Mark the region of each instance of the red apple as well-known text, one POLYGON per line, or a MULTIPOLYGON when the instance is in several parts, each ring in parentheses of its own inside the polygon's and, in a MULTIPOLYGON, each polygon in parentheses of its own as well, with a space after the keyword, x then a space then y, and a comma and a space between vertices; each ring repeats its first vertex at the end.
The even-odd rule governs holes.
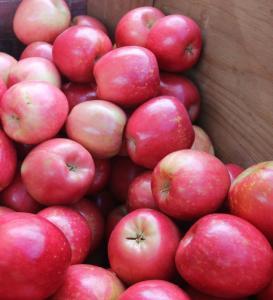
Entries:
POLYGON ((165 15, 158 9, 154 7, 147 6, 143 7, 139 7, 129 11, 120 19, 117 25, 115 33, 115 40, 118 47, 125 46, 139 46, 146 47, 147 39, 149 33, 151 29, 157 21, 157 20, 161 18, 165 15))
POLYGON ((139 209, 130 213, 121 220, 116 226, 111 234, 108 246, 108 255, 111 267, 116 273, 120 279, 129 284, 132 284, 141 281, 151 279, 161 279, 166 280, 171 279, 175 271, 175 252, 179 243, 180 235, 175 225, 168 217, 157 211, 149 209, 139 209))
POLYGON ((214 148, 212 144, 211 140, 207 133, 200 127, 195 125, 193 125, 193 127, 195 135, 194 141, 191 148, 193 150, 201 151, 206 152, 210 154, 215 155, 214 148))
POLYGON ((0 76, 0 102, 7 89, 7 87, 5 83, 1 78, 0 76))
POLYGON ((198 60, 201 52, 202 44, 201 30, 194 20, 186 16, 176 14, 163 17, 156 22, 149 33, 146 46, 154 53, 158 61, 160 69, 172 72, 179 72, 184 71, 192 67, 198 60))
POLYGON ((137 105, 157 95, 159 90, 159 73, 157 61, 153 53, 147 49, 140 47, 129 46, 115 49, 106 54, 97 62, 94 68, 94 74, 97 85, 97 93, 99 98, 113 102, 121 106, 128 107, 137 105))
POLYGON ((112 44, 108 36, 100 30, 96 30, 86 26, 72 26, 58 36, 53 45, 53 58, 55 63, 63 75, 72 81, 84 83, 90 82, 93 78, 93 68, 95 63, 99 58, 112 49, 112 44))
POLYGON ((200 217, 206 214, 216 211, 224 200, 230 186, 230 180, 228 172, 224 164, 216 157, 206 153, 193 150, 182 150, 170 154, 160 161, 153 172, 152 183, 152 187, 153 195, 160 210, 172 217, 182 220, 189 220, 200 217))
POLYGON ((168 95, 173 96, 179 99, 183 103, 187 110, 193 123, 197 118, 200 111, 200 94, 195 84, 184 76, 168 73, 160 73, 160 95, 168 95))
POLYGON ((0 217, 9 213, 15 212, 15 211, 11 209, 4 206, 0 206, 0 217))
POLYGON ((18 142, 29 144, 37 144, 55 136, 62 127, 68 114, 68 104, 65 95, 56 87, 44 82, 30 81, 23 81, 13 86, 6 92, 1 101, 1 105, 0 116, 4 130, 10 138, 18 142))
POLYGON ((18 39, 25 44, 29 44, 36 41, 53 42, 57 36, 69 26, 71 18, 71 15, 68 6, 64 0, 22 0, 17 8, 13 21, 13 29, 18 39))
POLYGON ((46 42, 41 42, 37 41, 39 42, 34 42, 28 45, 21 54, 20 58, 21 60, 26 58, 33 57, 39 57, 47 59, 53 62, 52 50, 53 46, 50 44, 46 42))
POLYGON ((257 295, 257 300, 269 300, 273 299, 273 281, 271 281, 271 283, 263 290, 257 295))
POLYGON ((95 18, 87 15, 77 15, 79 16, 75 16, 72 20, 72 25, 75 25, 88 26, 94 29, 100 30, 107 34, 107 30, 105 26, 102 22, 95 18))
POLYGON ((148 280, 146 281, 139 282, 131 286, 120 295, 119 300, 157 300, 161 299, 168 300, 191 300, 185 292, 176 285, 172 283, 162 280, 148 280))
POLYGON ((31 58, 26 58, 19 61, 16 65, 11 68, 8 79, 8 86, 10 87, 15 84, 24 81, 43 81, 53 85, 57 87, 61 87, 61 78, 59 73, 57 69, 53 63, 47 59, 39 57, 29 57, 31 58))
POLYGON ((3 83, 7 84, 9 74, 12 67, 17 64, 17 60, 13 57, 6 53, 2 52, 0 52, 0 78, 5 82, 3 83))
POLYGON ((108 216, 109 213, 113 210, 116 205, 116 201, 114 200, 112 195, 107 191, 103 191, 93 196, 92 198, 94 201, 94 202, 99 209, 101 213, 102 213, 104 217, 108 216))
POLYGON ((89 150, 94 157, 102 159, 108 158, 114 156, 118 153, 121 146, 123 133, 126 122, 126 116, 122 109, 110 102, 101 100, 94 100, 81 103, 75 106, 70 113, 67 119, 66 126, 66 130, 68 137, 80 143, 88 150, 89 150))
POLYGON ((124 287, 122 283, 114 273, 110 271, 97 266, 89 265, 73 265, 75 266, 70 266, 66 275, 64 283, 54 296, 50 300, 66 300, 71 299, 83 300, 87 299, 92 300, 115 300, 119 299, 119 295, 124 291, 124 287))
POLYGON ((42 204, 47 205, 68 205, 79 201, 85 194, 93 179, 95 171, 94 163, 92 157, 88 151, 78 143, 67 139, 59 138, 55 138, 47 141, 34 148, 26 157, 22 164, 21 171, 23 181, 29 194, 36 200, 42 204))
POLYGON ((71 258, 71 264, 77 264, 83 262, 87 255, 90 249, 92 238, 92 233, 89 227, 89 225, 86 219, 76 211, 70 208, 63 206, 53 206, 44 209, 39 212, 38 215, 44 218, 56 226, 64 235, 68 241, 71 248, 72 257, 71 258))
POLYGON ((105 232, 106 234, 106 238, 108 241, 113 230, 122 218, 128 214, 128 213, 127 209, 125 205, 121 205, 115 208, 108 214, 106 224, 106 228, 105 232))
POLYGON ((130 158, 137 164, 148 168, 153 169, 160 160, 168 154, 177 150, 190 148, 194 140, 194 132, 187 111, 177 98, 170 96, 162 96, 151 99, 136 109, 129 119, 126 128, 127 147, 130 158))
POLYGON ((0 276, 1 280, 0 291, 0 299, 11 300, 39 300, 48 298, 59 288, 63 281, 71 259, 71 250, 67 240, 59 229, 41 217, 32 214, 24 213, 10 213, 0 217, 0 238, 1 242, 0 253, 0 276))
POLYGON ((273 252, 270 245, 262 233, 252 225, 246 221, 235 216, 224 214, 212 214, 199 219, 186 234, 180 243, 176 255, 176 266, 180 274, 190 285, 204 293, 215 297, 232 298, 246 297, 256 293, 262 289, 268 284, 272 278, 273 266, 273 252))
POLYGON ((230 177, 231 183, 244 171, 244 170, 245 169, 240 166, 235 164, 229 163, 231 164, 226 164, 226 169, 227 167, 230 177))

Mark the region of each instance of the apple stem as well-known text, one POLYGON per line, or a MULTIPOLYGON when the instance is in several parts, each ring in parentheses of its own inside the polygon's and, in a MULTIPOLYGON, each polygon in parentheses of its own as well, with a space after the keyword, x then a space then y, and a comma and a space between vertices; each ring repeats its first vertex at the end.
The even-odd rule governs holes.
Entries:
POLYGON ((135 236, 137 237, 129 237, 125 238, 128 240, 134 240, 139 244, 140 242, 145 240, 145 238, 143 232, 139 233, 135 236))

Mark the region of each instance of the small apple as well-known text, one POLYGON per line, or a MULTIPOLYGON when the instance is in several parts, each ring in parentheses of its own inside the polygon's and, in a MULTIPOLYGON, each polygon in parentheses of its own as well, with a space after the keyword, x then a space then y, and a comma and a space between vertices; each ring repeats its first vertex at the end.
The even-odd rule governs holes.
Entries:
POLYGON ((74 25, 88 26, 94 29, 100 30, 107 34, 107 30, 105 26, 102 22, 95 18, 87 15, 78 15, 73 18, 71 24, 74 25))
POLYGON ((106 238, 108 241, 112 232, 115 227, 123 217, 127 215, 128 213, 127 209, 125 205, 122 205, 115 207, 108 215, 107 217, 105 234, 106 236, 106 238))
POLYGON ((39 57, 47 59, 52 62, 53 62, 53 58, 52 53, 53 46, 50 44, 46 42, 41 42, 37 41, 39 42, 34 42, 28 45, 21 54, 20 59, 21 60, 26 58, 35 57, 39 57))
POLYGON ((13 66, 17 64, 17 60, 13 57, 6 53, 2 52, 0 52, 0 78, 5 82, 3 83, 7 84, 8 78, 10 71, 10 70, 13 66))
POLYGON ((195 125, 193 125, 193 127, 195 135, 194 141, 191 147, 192 150, 194 150, 206 152, 212 155, 215 155, 214 148, 212 144, 211 140, 207 133, 200 127, 195 125))

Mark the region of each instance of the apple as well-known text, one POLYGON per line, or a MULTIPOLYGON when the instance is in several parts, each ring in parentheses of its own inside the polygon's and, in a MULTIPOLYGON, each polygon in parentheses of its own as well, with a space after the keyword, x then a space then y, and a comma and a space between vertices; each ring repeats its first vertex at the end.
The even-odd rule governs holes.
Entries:
POLYGON ((29 44, 33 42, 41 41, 48 42, 53 42, 57 36, 67 28, 70 24, 71 16, 68 6, 64 0, 22 0, 17 8, 13 21, 13 29, 15 34, 19 40, 25 44, 29 44))
POLYGON ((226 164, 226 169, 227 167, 230 177, 231 183, 244 171, 244 170, 245 169, 240 166, 239 165, 230 163, 231 164, 226 164))
POLYGON ((126 116, 122 109, 110 102, 101 100, 93 100, 81 103, 75 106, 70 113, 67 119, 66 126, 66 130, 68 137, 80 143, 96 158, 103 159, 115 156, 118 153, 121 146, 123 133, 126 122, 126 116))
POLYGON ((157 300, 161 299, 168 300, 191 300, 185 292, 175 284, 162 280, 148 280, 139 282, 131 286, 120 295, 119 300, 157 300))
POLYGON ((151 171, 147 171, 136 177, 131 183, 129 187, 128 194, 127 207, 129 212, 141 208, 147 208, 156 209, 157 207, 154 198, 152 194, 151 185, 152 173, 151 171))
POLYGON ((88 254, 91 246, 92 237, 92 233, 90 229, 89 225, 86 219, 79 213, 71 208, 63 206, 53 206, 41 210, 38 214, 39 216, 44 218, 56 226, 64 235, 68 241, 71 248, 71 254, 72 252, 71 260, 71 264, 75 264, 82 263, 88 254))
POLYGON ((268 241, 261 232, 248 222, 238 217, 226 214, 211 214, 200 219, 194 224, 181 241, 177 250, 176 257, 176 266, 179 273, 190 285, 204 293, 215 297, 232 298, 246 297, 256 293, 265 287, 271 281, 273 272, 273 251, 268 241))
POLYGON ((271 281, 271 282, 265 289, 258 293, 257 298, 257 300, 268 300, 273 299, 273 281, 271 281))
POLYGON ((137 164, 148 168, 153 169, 160 160, 168 154, 177 150, 190 148, 194 140, 194 133, 190 119, 184 105, 182 105, 178 99, 172 96, 162 96, 151 99, 137 108, 133 113, 129 119, 126 128, 127 148, 130 158, 137 164))
POLYGON ((0 206, 0 217, 9 213, 15 212, 15 211, 9 208, 4 206, 0 206))
POLYGON ((13 57, 6 53, 2 52, 0 52, 0 77, 4 82, 6 85, 7 83, 10 70, 13 66, 17 64, 17 60, 13 57))
POLYGON ((112 43, 108 36, 100 30, 93 29, 90 27, 77 25, 70 27, 57 37, 53 45, 53 60, 63 75, 64 75, 71 81, 82 83, 89 83, 93 78, 93 68, 95 63, 99 58, 112 49, 112 43))
POLYGON ((125 205, 121 205, 117 207, 116 207, 109 213, 107 217, 105 235, 106 233, 106 238, 108 241, 112 232, 115 227, 123 217, 127 215, 128 213, 127 209, 125 205))
POLYGON ((208 153, 212 155, 215 155, 214 148, 210 138, 206 132, 200 127, 196 125, 193 125, 193 127, 195 135, 194 141, 191 147, 192 150, 203 151, 208 153))
POLYGON ((252 166, 241 173, 232 184, 229 193, 229 205, 231 213, 247 220, 263 232, 273 244, 273 222, 272 218, 273 210, 273 191, 272 187, 273 173, 273 161, 268 162, 263 162, 252 166))
POLYGON ((124 291, 124 287, 122 283, 114 273, 110 271, 97 266, 89 265, 85 265, 76 265, 70 266, 68 270, 63 284, 57 292, 51 299, 52 300, 82 299, 80 300, 88 299, 93 300, 118 300, 120 294, 124 291))
POLYGON ((0 76, 0 102, 7 89, 7 87, 5 83, 1 78, 0 76))
POLYGON ((176 14, 163 17, 158 20, 151 29, 147 39, 146 47, 152 51, 155 55, 159 64, 161 70, 172 72, 179 72, 184 71, 192 67, 198 60, 201 52, 202 44, 201 30, 194 20, 186 16, 176 14))
POLYGON ((152 192, 158 207, 162 211, 166 214, 177 219, 186 221, 194 219, 215 211, 219 208, 227 195, 230 184, 230 180, 228 172, 224 164, 217 158, 207 153, 194 150, 181 150, 172 153, 163 158, 155 168, 153 172, 152 181, 152 192))
POLYGON ((195 84, 186 77, 181 75, 168 73, 163 73, 163 71, 160 75, 160 95, 168 95, 173 96, 179 99, 183 103, 189 114, 190 118, 192 122, 196 121, 200 111, 200 94, 195 84))
POLYGON ((147 39, 149 33, 151 29, 157 21, 157 20, 165 16, 159 9, 149 6, 144 7, 139 7, 129 11, 120 19, 117 25, 115 32, 115 40, 118 47, 125 46, 139 46, 146 47, 147 39))
POLYGON ((21 172, 22 178, 28 192, 35 200, 44 205, 68 205, 79 201, 86 193, 93 179, 95 171, 94 163, 92 157, 88 151, 79 144, 68 139, 60 138, 56 138, 47 141, 37 146, 30 152, 22 163, 21 172))
POLYGON ((105 26, 102 22, 95 18, 87 15, 78 15, 73 18, 71 23, 74 25, 88 26, 94 29, 100 30, 107 34, 107 30, 105 26))
POLYGON ((160 84, 158 64, 154 55, 150 50, 141 47, 133 46, 128 46, 115 49, 106 54, 98 60, 94 68, 94 75, 97 85, 97 93, 99 98, 113 102, 124 107, 131 107, 139 104, 157 95, 159 91, 159 82, 160 84))
POLYGON ((0 253, 0 275, 1 279, 0 292, 0 299, 11 300, 17 299, 24 300, 39 300, 48 298, 59 288, 63 281, 71 259, 71 250, 68 241, 60 230, 49 222, 39 216, 27 213, 10 213, 0 217, 0 238, 1 242, 0 253))
POLYGON ((92 199, 103 215, 105 217, 115 208, 116 204, 116 202, 111 194, 107 191, 103 191, 93 196, 92 199))
POLYGON ((29 144, 37 144, 55 136, 63 126, 68 114, 68 104, 65 95, 56 87, 45 82, 35 81, 22 81, 9 89, 2 98, 0 106, 1 108, 0 113, 3 129, 9 137, 18 142, 29 144))
POLYGON ((26 58, 35 57, 40 57, 46 59, 47 59, 52 62, 53 62, 52 49, 53 48, 52 44, 50 44, 46 42, 41 42, 37 41, 39 42, 34 42, 28 45, 21 54, 20 59, 21 60, 26 58))
POLYGON ((20 60, 15 66, 11 68, 8 79, 8 87, 10 87, 17 83, 24 81, 41 81, 46 82, 60 88, 61 84, 61 78, 59 73, 57 69, 53 63, 47 59, 40 57, 31 57, 20 60))
POLYGON ((175 253, 180 239, 180 235, 178 230, 172 221, 165 215, 157 211, 150 209, 138 209, 123 217, 115 227, 111 234, 108 245, 108 255, 111 268, 118 276, 121 280, 128 284, 132 284, 141 281, 152 279, 161 279, 166 280, 171 279, 175 272, 175 253))

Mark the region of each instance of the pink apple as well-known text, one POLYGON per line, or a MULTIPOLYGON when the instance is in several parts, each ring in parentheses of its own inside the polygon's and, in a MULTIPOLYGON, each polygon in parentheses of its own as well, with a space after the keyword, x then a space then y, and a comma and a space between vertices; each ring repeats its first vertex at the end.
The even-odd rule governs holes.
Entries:
POLYGON ((235 164, 229 163, 231 164, 226 164, 226 169, 227 167, 230 177, 231 183, 244 171, 244 170, 245 169, 240 166, 235 164))
POLYGON ((13 57, 6 53, 2 52, 0 52, 0 78, 5 82, 3 83, 7 84, 8 77, 10 72, 10 70, 13 66, 17 64, 17 60, 13 57))
POLYGON ((95 18, 87 15, 77 15, 79 16, 75 16, 72 20, 72 25, 75 25, 88 26, 94 29, 100 30, 107 34, 107 30, 105 26, 102 22, 95 18))
POLYGON ((7 87, 5 83, 1 78, 0 76, 0 102, 3 96, 7 90, 7 87))
POLYGON ((47 59, 52 62, 53 62, 52 51, 53 46, 50 44, 46 42, 41 42, 37 41, 39 42, 34 42, 28 45, 21 54, 20 58, 21 60, 26 58, 33 57, 39 57, 47 59))
POLYGON ((194 150, 206 152, 213 155, 215 154, 213 145, 212 144, 211 140, 207 133, 200 127, 196 125, 193 125, 193 127, 195 135, 194 141, 191 147, 192 150, 194 150))
POLYGON ((103 191, 93 196, 92 199, 103 215, 105 217, 115 208, 116 204, 116 202, 112 195, 107 191, 103 191))
POLYGON ((0 206, 0 217, 9 213, 15 212, 15 211, 11 209, 4 206, 0 206))
POLYGON ((94 74, 97 85, 97 93, 99 98, 113 102, 121 106, 128 107, 137 105, 157 95, 159 91, 159 73, 157 61, 153 53, 147 49, 141 47, 129 46, 115 49, 103 56, 96 64, 94 70, 94 74))
POLYGON ((22 163, 21 172, 23 181, 29 194, 36 200, 42 204, 47 205, 68 205, 77 202, 84 196, 90 185, 93 179, 95 171, 94 163, 92 157, 88 151, 79 144, 68 139, 56 138, 47 141, 37 146, 30 152, 22 163))
POLYGON ((109 213, 107 217, 105 235, 106 233, 106 239, 109 240, 111 234, 114 229, 121 219, 128 214, 128 213, 127 209, 125 205, 120 205, 115 208, 109 213))

